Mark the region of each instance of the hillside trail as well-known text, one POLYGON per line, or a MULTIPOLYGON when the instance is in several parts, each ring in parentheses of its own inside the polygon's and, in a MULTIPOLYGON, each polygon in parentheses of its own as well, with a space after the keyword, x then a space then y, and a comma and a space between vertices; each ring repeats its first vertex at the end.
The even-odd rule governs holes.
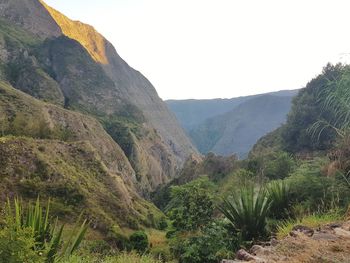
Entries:
POLYGON ((250 262, 263 263, 275 263, 279 262, 294 263, 350 263, 350 220, 342 223, 336 223, 325 225, 316 229, 308 229, 312 231, 305 231, 302 229, 296 230, 291 232, 288 237, 278 241, 272 241, 269 246, 253 246, 249 252, 242 250, 238 251, 237 256, 238 260, 223 260, 222 263, 250 262))

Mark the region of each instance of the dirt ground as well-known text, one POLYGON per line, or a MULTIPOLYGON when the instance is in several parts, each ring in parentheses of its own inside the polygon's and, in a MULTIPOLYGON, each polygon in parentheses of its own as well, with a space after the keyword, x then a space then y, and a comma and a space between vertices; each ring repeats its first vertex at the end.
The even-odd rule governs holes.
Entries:
MULTIPOLYGON (((340 224, 332 224, 324 226, 318 229, 314 229, 314 234, 308 235, 298 231, 293 231, 291 235, 279 241, 271 242, 271 245, 263 247, 259 246, 254 246, 251 251, 249 251, 250 258, 243 258, 249 261, 226 261, 229 262, 245 262, 268 263, 282 262, 295 263, 350 263, 350 221, 340 224)), ((247 253, 244 250, 243 253, 247 253)))

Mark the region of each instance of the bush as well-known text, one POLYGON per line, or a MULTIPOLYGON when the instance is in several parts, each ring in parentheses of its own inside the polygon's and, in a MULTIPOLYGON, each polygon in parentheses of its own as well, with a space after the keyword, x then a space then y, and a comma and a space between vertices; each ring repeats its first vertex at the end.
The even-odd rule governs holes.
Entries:
POLYGON ((39 251, 32 250, 35 245, 35 239, 32 234, 32 228, 27 228, 15 229, 13 225, 9 225, 0 231, 0 262, 15 263, 21 263, 25 262, 30 263, 37 263, 44 262, 44 257, 39 256, 39 251))
POLYGON ((338 207, 342 208, 346 208, 350 200, 350 189, 344 180, 341 176, 329 177, 324 176, 321 171, 321 167, 323 167, 325 162, 317 159, 311 162, 304 162, 289 178, 285 179, 290 186, 290 195, 292 200, 296 203, 301 204, 308 213, 314 213, 312 212, 322 213, 338 207))
MULTIPOLYGON (((76 225, 62 248, 61 247, 63 240, 63 230, 64 226, 62 226, 57 231, 57 218, 55 223, 51 222, 50 217, 50 202, 49 200, 46 209, 46 210, 42 207, 38 198, 35 205, 29 204, 26 209, 24 209, 22 203, 16 199, 14 201, 14 207, 8 199, 5 210, 5 225, 2 231, 3 235, 10 234, 14 240, 9 245, 18 243, 20 247, 25 240, 31 245, 32 252, 29 253, 24 245, 23 250, 29 256, 40 253, 42 258, 47 263, 51 263, 69 256, 75 252, 83 239, 88 227, 86 219, 80 226, 76 225)), ((13 246, 14 255, 24 256, 20 250, 18 252, 13 246)), ((9 251, 11 251, 11 247, 8 247, 9 251)), ((2 254, 6 254, 5 250, 2 254)))
POLYGON ((229 229, 229 226, 222 221, 217 221, 206 227, 200 232, 194 235, 184 238, 180 235, 173 239, 171 243, 171 249, 177 259, 178 258, 180 263, 200 263, 204 262, 209 263, 215 263, 220 261, 225 258, 234 258, 233 252, 239 248, 239 240, 233 235, 229 229))
POLYGON ((167 221, 165 217, 162 217, 159 222, 158 225, 158 229, 161 230, 165 230, 168 226, 168 225, 167 221))
POLYGON ((130 244, 132 248, 133 249, 141 253, 142 253, 146 252, 149 246, 149 242, 148 237, 146 233, 142 231, 137 231, 132 234, 129 239, 130 240, 130 244))
POLYGON ((207 178, 201 178, 181 186, 176 186, 172 187, 171 192, 171 200, 168 206, 168 214, 170 219, 173 220, 173 225, 178 231, 188 230, 190 231, 199 229, 210 223, 213 215, 214 207, 213 197, 211 193, 210 188, 212 185, 207 178))
POLYGON ((264 171, 264 175, 270 179, 281 179, 285 178, 290 175, 290 174, 293 170, 295 163, 293 159, 288 153, 284 152, 279 152, 272 154, 274 155, 272 160, 267 162, 264 171))

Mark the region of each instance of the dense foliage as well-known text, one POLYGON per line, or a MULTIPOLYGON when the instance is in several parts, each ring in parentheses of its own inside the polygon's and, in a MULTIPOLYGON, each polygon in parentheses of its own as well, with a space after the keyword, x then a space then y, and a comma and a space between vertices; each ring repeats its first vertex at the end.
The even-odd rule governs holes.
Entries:
POLYGON ((79 227, 77 224, 63 245, 63 235, 64 225, 57 229, 57 219, 55 223, 51 222, 50 213, 50 203, 47 204, 45 212, 38 198, 35 205, 29 204, 27 208, 24 208, 22 203, 15 198, 14 205, 9 201, 7 202, 4 213, 5 215, 3 228, 0 228, 0 262, 22 263, 23 262, 44 262, 49 263, 58 262, 65 258, 70 257, 78 248, 86 233, 88 226, 85 220, 79 227))
POLYGON ((335 131, 329 127, 325 127, 321 133, 315 139, 310 130, 316 122, 332 123, 336 121, 335 112, 329 107, 324 107, 325 103, 328 104, 325 99, 329 93, 338 93, 336 90, 340 83, 345 84, 349 74, 348 67, 340 64, 334 65, 328 64, 320 75, 308 83, 305 89, 301 90, 297 97, 294 99, 292 109, 288 116, 287 124, 284 126, 282 135, 285 147, 288 151, 295 152, 306 150, 322 150, 329 149, 332 144, 335 140, 335 131))

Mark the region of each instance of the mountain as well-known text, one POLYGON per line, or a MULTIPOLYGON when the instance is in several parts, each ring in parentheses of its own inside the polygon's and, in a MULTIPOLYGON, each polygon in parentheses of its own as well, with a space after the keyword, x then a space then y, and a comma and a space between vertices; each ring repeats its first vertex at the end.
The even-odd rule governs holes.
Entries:
POLYGON ((51 197, 55 204, 56 214, 65 214, 68 218, 78 211, 85 210, 97 229, 105 231, 109 229, 136 228, 140 225, 157 226, 156 221, 164 215, 145 199, 159 185, 165 184, 176 176, 188 158, 199 155, 174 116, 160 98, 151 83, 140 73, 129 66, 117 53, 113 46, 91 26, 69 19, 39 0, 0 0, 0 181, 1 189, 0 202, 8 196, 17 195, 27 199, 34 199, 38 195, 46 198, 51 197))
MULTIPOLYGON (((210 99, 198 100, 194 99, 184 100, 167 100, 166 103, 169 108, 176 116, 180 122, 183 128, 188 132, 190 131, 206 120, 206 119, 226 113, 230 111, 239 105, 246 101, 265 94, 256 95, 246 96, 228 99, 210 99)), ((285 90, 281 91, 269 93, 277 96, 293 96, 297 94, 297 90, 285 90)))
POLYGON ((267 152, 278 151, 282 150, 291 153, 305 156, 329 150, 336 146, 336 138, 341 134, 340 130, 342 129, 341 124, 345 122, 347 124, 343 119, 347 120, 349 113, 349 102, 347 99, 349 89, 348 82, 345 81, 350 75, 348 66, 340 64, 335 65, 329 64, 323 68, 322 72, 308 83, 305 88, 301 89, 293 101, 292 106, 285 124, 283 126, 261 138, 253 148, 250 155, 255 156, 263 155, 267 152), (330 96, 327 98, 323 97, 330 96))
POLYGON ((140 73, 128 66, 126 62, 122 60, 110 43, 90 26, 69 19, 41 1, 33 0, 20 1, 12 0, 2 2, 0 15, 7 21, 17 25, 26 31, 34 34, 33 43, 28 43, 22 48, 23 42, 20 38, 18 47, 26 50, 6 50, 7 63, 18 69, 8 78, 13 86, 37 98, 97 117, 103 124, 112 137, 120 144, 130 161, 141 182, 144 191, 148 191, 175 176, 176 172, 190 155, 197 152, 177 122, 175 117, 158 96, 152 84, 140 73), (129 138, 127 143, 123 138, 129 138))
POLYGON ((289 90, 265 94, 229 99, 199 100, 172 101, 167 101, 168 106, 176 115, 200 152, 205 153, 212 152, 222 155, 228 155, 236 153, 241 157, 245 157, 251 148, 260 137, 273 130, 285 122, 287 114, 290 110, 292 98, 297 94, 297 90, 289 90))

